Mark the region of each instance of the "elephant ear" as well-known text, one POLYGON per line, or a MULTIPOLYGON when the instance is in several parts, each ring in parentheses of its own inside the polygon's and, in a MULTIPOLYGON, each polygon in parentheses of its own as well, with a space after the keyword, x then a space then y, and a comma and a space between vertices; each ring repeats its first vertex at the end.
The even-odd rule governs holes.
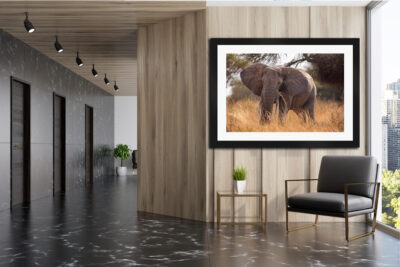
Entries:
POLYGON ((267 66, 267 65, 259 63, 250 66, 244 69, 240 74, 241 79, 243 84, 248 88, 256 95, 261 96, 261 94, 263 87, 263 74, 264 70, 267 66))

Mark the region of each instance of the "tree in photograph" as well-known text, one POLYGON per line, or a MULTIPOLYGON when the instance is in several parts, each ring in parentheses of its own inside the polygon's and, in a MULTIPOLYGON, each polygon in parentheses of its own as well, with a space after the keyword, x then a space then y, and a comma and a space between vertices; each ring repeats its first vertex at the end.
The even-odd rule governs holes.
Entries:
POLYGON ((281 58, 281 54, 227 54, 227 64, 226 68, 227 86, 231 85, 230 84, 241 71, 248 66, 255 63, 261 63, 269 65, 275 65, 281 58))
POLYGON ((296 67, 303 62, 307 62, 311 64, 312 68, 308 70, 311 76, 320 83, 327 85, 334 88, 336 92, 337 98, 343 100, 344 86, 344 54, 300 54, 296 57, 284 65, 290 67, 296 67))

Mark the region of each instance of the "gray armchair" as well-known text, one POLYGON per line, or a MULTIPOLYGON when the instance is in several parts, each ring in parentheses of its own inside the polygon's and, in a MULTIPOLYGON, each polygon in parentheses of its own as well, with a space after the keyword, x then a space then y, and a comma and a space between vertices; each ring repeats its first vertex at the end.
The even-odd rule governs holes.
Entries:
POLYGON ((377 182, 378 172, 379 167, 374 157, 365 156, 324 156, 322 159, 318 179, 288 180, 285 181, 286 219, 286 228, 288 232, 317 225, 318 215, 321 215, 345 218, 345 232, 347 241, 366 236, 374 233, 376 224, 376 216, 379 194, 380 183, 377 182), (349 238, 349 229, 348 218, 350 217, 370 213, 374 213, 372 228, 371 232, 360 234, 349 238), (317 192, 308 193, 288 196, 288 184, 294 182, 300 181, 318 181, 317 192), (289 212, 295 212, 312 214, 316 214, 315 223, 293 228, 289 228, 288 216, 289 212))

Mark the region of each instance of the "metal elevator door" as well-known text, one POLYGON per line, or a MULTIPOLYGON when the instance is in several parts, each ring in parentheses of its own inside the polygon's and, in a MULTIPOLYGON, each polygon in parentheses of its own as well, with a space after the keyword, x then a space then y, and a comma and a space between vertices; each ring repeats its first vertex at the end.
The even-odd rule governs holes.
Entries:
POLYGON ((30 200, 30 86, 14 79, 12 79, 11 84, 11 206, 18 204, 27 204, 30 200))
POLYGON ((65 165, 66 161, 65 156, 65 142, 66 144, 65 135, 65 98, 61 96, 55 94, 53 100, 54 98, 53 115, 53 133, 54 137, 53 142, 53 168, 54 172, 53 177, 53 193, 61 192, 65 192, 65 165))
POLYGON ((93 108, 86 105, 85 108, 85 162, 86 176, 85 174, 86 180, 86 184, 91 184, 93 181, 93 108))

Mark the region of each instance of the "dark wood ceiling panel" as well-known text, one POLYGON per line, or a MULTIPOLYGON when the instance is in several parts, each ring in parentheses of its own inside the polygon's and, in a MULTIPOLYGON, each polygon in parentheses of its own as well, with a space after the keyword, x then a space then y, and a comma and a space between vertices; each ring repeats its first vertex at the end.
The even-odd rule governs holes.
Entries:
POLYGON ((0 1, 0 28, 4 30, 85 78, 107 91, 116 95, 136 95, 136 52, 137 28, 142 25, 153 24, 169 18, 178 17, 188 12, 205 9, 205 1, 92 1, 0 1), (25 17, 24 12, 29 12, 29 18, 37 30, 33 34, 28 34, 23 25, 25 17), (104 73, 107 73, 107 77, 112 81, 116 80, 120 90, 115 94, 112 84, 107 87, 103 81, 104 73), (55 35, 59 35, 59 41, 65 50, 59 55, 54 48, 55 35), (84 66, 79 68, 75 62, 76 53, 79 49, 80 58, 84 61, 84 66), (96 66, 99 75, 96 79, 91 74, 92 64, 96 66))

